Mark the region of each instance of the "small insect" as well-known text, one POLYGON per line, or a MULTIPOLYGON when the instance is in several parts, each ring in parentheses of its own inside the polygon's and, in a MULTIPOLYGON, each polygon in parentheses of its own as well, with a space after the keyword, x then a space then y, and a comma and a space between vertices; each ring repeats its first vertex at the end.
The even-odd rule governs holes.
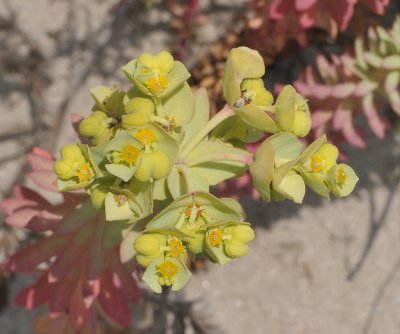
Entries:
POLYGON ((114 195, 115 201, 116 199, 117 204, 119 207, 124 205, 127 201, 128 200, 127 196, 122 194, 117 194, 119 195, 114 195))
POLYGON ((241 90, 241 98, 233 104, 233 107, 236 108, 240 108, 250 103, 251 101, 252 100, 248 97, 246 95, 247 90, 241 90))

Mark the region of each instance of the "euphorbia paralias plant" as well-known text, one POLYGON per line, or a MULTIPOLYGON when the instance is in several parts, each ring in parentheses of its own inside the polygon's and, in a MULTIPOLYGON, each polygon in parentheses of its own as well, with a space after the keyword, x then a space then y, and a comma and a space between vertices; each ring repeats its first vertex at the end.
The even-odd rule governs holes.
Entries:
POLYGON ((55 160, 46 152, 37 149, 29 157, 33 170, 32 179, 45 189, 62 192, 64 203, 54 206, 32 191, 25 188, 16 188, 15 198, 5 200, 1 205, 7 216, 6 223, 39 231, 48 231, 42 238, 11 256, 4 266, 6 270, 35 272, 40 275, 38 282, 19 293, 17 302, 29 308, 48 303, 51 317, 42 319, 36 326, 44 333, 59 333, 61 324, 72 331, 97 334, 100 324, 97 319, 97 313, 126 328, 130 322, 128 302, 139 298, 136 277, 142 278, 153 291, 160 292, 164 289, 180 290, 190 278, 189 262, 200 256, 222 265, 247 254, 255 235, 240 204, 232 198, 219 198, 210 193, 210 188, 250 170, 254 185, 262 198, 268 201, 288 199, 300 204, 305 194, 305 185, 327 199, 331 193, 340 198, 351 193, 358 179, 350 166, 337 163, 338 151, 323 135, 305 148, 299 138, 307 135, 311 127, 310 113, 307 102, 292 86, 285 86, 275 102, 263 83, 265 66, 259 53, 246 47, 231 49, 225 70, 223 88, 227 103, 223 109, 210 119, 208 98, 204 88, 193 93, 186 81, 190 75, 185 66, 165 51, 153 55, 146 53, 121 68, 133 86, 128 90, 99 86, 90 90, 95 102, 91 113, 85 118, 74 117, 74 123, 82 140, 78 143, 68 143, 62 147, 60 156, 55 160), (257 141, 267 133, 267 138, 254 154, 244 148, 245 144, 257 141))

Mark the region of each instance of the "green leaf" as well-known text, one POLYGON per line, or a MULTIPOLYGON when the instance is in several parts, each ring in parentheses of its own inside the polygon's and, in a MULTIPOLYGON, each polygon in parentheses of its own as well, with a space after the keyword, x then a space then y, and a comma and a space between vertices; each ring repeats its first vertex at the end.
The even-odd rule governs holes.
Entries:
POLYGON ((382 62, 382 68, 389 70, 399 70, 400 68, 400 55, 392 55, 384 58, 382 62))
POLYGON ((201 174, 209 185, 215 185, 225 180, 241 174, 246 170, 247 166, 244 162, 231 160, 226 157, 224 161, 224 156, 236 156, 241 157, 244 159, 251 158, 251 153, 241 149, 231 146, 231 145, 218 140, 201 141, 192 151, 185 160, 186 163, 194 173, 201 174))

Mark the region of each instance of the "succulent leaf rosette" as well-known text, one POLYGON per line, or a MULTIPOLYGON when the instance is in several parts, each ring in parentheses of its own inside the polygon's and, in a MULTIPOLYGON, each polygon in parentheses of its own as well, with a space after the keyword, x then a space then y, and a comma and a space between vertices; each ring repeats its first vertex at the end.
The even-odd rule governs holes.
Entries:
MULTIPOLYGON (((45 172, 32 174, 36 183, 47 189, 62 192, 66 203, 54 208, 32 192, 18 192, 15 198, 2 203, 12 203, 12 209, 6 210, 8 224, 21 227, 27 226, 37 231, 51 231, 39 241, 11 257, 5 267, 11 271, 34 271, 41 262, 46 269, 36 285, 30 288, 38 296, 53 288, 54 279, 58 282, 57 289, 62 289, 66 283, 69 290, 55 300, 51 297, 39 298, 34 305, 48 303, 51 310, 61 311, 63 319, 70 316, 76 327, 76 319, 67 312, 72 302, 85 307, 89 327, 98 309, 123 327, 129 323, 129 317, 119 318, 113 306, 126 310, 123 292, 135 299, 137 295, 132 286, 136 282, 132 275, 135 270, 153 291, 159 292, 169 287, 174 291, 183 288, 191 277, 190 262, 201 256, 221 265, 247 254, 255 235, 239 203, 231 198, 218 198, 210 193, 211 187, 250 171, 255 188, 266 201, 288 199, 297 203, 302 203, 306 186, 327 199, 331 193, 340 198, 351 193, 358 179, 351 167, 337 162, 338 150, 323 136, 305 148, 299 138, 307 135, 311 127, 310 111, 306 100, 291 86, 285 86, 275 101, 263 85, 265 67, 259 52, 240 46, 230 52, 225 70, 223 87, 227 105, 210 119, 208 96, 203 88, 193 93, 186 81, 189 77, 188 71, 166 51, 153 55, 146 53, 128 63, 122 70, 133 85, 126 92, 115 86, 111 88, 99 86, 91 90, 94 101, 91 115, 74 122, 83 143, 62 146, 60 157, 54 161, 49 154, 34 155, 33 168, 40 169, 44 166, 45 172), (269 135, 255 153, 245 150, 246 143, 254 141, 265 135, 269 135), (42 254, 32 260, 23 260, 29 250, 42 254), (89 286, 91 303, 86 301, 89 286), (106 296, 115 296, 107 303, 106 296), (71 255, 88 254, 80 258, 71 255)), ((28 295, 22 295, 22 304, 33 305, 28 295)))

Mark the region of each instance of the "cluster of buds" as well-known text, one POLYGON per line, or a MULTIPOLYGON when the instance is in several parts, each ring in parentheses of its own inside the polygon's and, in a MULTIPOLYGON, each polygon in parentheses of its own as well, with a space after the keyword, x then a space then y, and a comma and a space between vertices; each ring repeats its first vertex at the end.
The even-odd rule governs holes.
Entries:
POLYGON ((145 53, 122 68, 132 85, 128 91, 100 86, 90 90, 95 102, 91 114, 85 118, 74 118, 82 142, 62 146, 60 159, 54 161, 47 153, 34 158, 35 166, 41 170, 33 179, 47 189, 54 190, 54 182, 67 203, 54 207, 29 192, 33 199, 9 200, 2 205, 3 210, 10 203, 7 222, 15 226, 31 226, 37 230, 49 230, 49 235, 10 258, 5 269, 15 271, 31 271, 44 261, 47 266, 40 280, 22 294, 23 304, 32 307, 48 301, 51 310, 60 313, 61 320, 68 316, 68 309, 77 303, 82 307, 90 302, 101 305, 102 312, 124 327, 129 323, 125 298, 135 299, 138 295, 132 273, 140 264, 143 279, 152 290, 159 293, 168 286, 173 290, 181 289, 190 279, 189 262, 197 257, 204 257, 221 265, 247 254, 255 233, 245 218, 241 205, 232 198, 217 198, 209 192, 211 187, 250 171, 255 188, 266 201, 287 199, 302 203, 306 186, 327 199, 331 193, 340 198, 352 192, 358 179, 350 165, 337 164, 338 150, 334 145, 326 143, 325 134, 305 148, 299 138, 307 135, 311 127, 311 118, 307 101, 291 86, 284 86, 276 101, 264 86, 265 65, 259 53, 246 47, 238 47, 229 52, 223 80, 223 92, 227 103, 223 109, 210 118, 210 108, 205 88, 193 93, 186 81, 190 76, 184 65, 164 51, 154 55, 145 53), (270 135, 254 153, 242 148, 266 135, 270 135), (65 293, 48 294, 52 288, 65 293))
POLYGON ((310 104, 313 109, 313 127, 317 136, 329 131, 334 136, 339 135, 338 140, 342 137, 352 145, 362 148, 366 146, 363 136, 363 131, 355 124, 355 120, 358 115, 363 114, 369 126, 377 137, 383 138, 389 123, 381 110, 388 105, 395 113, 400 114, 400 96, 399 92, 400 78, 400 18, 397 18, 391 30, 386 30, 380 27, 374 28, 369 28, 367 38, 358 37, 355 42, 355 57, 345 54, 339 57, 333 55, 331 64, 322 55, 318 56, 316 62, 317 74, 311 67, 307 67, 301 78, 294 83, 299 92, 310 99, 310 104))

